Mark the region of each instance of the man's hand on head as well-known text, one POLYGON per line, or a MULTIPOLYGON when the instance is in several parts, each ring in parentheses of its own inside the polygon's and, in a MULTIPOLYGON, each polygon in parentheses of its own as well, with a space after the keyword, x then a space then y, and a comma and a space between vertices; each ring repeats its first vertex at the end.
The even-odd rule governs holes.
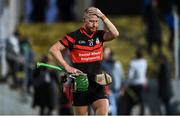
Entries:
POLYGON ((88 13, 91 15, 92 13, 92 15, 96 15, 100 18, 102 19, 105 15, 101 12, 102 11, 95 7, 91 7, 88 9, 88 13))
POLYGON ((102 11, 97 8, 96 9, 96 15, 102 19, 104 17, 102 16, 106 16, 101 12, 102 11))

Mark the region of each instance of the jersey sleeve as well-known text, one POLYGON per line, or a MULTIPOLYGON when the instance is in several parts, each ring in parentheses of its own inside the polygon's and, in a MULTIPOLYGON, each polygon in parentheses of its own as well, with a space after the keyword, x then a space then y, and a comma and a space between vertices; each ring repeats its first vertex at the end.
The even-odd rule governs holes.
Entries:
POLYGON ((66 47, 70 49, 72 48, 75 42, 73 38, 69 35, 65 35, 63 39, 62 39, 58 41, 66 47))

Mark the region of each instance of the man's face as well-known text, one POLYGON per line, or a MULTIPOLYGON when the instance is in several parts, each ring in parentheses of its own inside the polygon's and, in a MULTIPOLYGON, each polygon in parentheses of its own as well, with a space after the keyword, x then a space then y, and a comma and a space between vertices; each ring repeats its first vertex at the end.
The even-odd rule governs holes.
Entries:
POLYGON ((87 29, 91 32, 95 32, 96 31, 98 27, 98 23, 99 19, 96 15, 90 15, 86 17, 85 20, 85 25, 86 29, 87 29))

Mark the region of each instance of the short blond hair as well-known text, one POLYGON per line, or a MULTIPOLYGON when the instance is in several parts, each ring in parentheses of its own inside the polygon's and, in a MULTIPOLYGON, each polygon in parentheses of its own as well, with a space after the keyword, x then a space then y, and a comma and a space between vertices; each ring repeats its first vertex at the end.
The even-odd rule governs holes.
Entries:
POLYGON ((89 17, 89 9, 92 8, 97 8, 95 7, 89 7, 84 10, 83 19, 87 19, 85 18, 89 17))

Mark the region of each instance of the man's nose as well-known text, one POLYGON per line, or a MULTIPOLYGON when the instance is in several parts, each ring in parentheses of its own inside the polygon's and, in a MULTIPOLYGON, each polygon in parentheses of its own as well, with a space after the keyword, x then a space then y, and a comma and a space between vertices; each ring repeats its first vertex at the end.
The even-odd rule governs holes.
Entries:
POLYGON ((96 27, 96 23, 93 23, 93 27, 96 27))

